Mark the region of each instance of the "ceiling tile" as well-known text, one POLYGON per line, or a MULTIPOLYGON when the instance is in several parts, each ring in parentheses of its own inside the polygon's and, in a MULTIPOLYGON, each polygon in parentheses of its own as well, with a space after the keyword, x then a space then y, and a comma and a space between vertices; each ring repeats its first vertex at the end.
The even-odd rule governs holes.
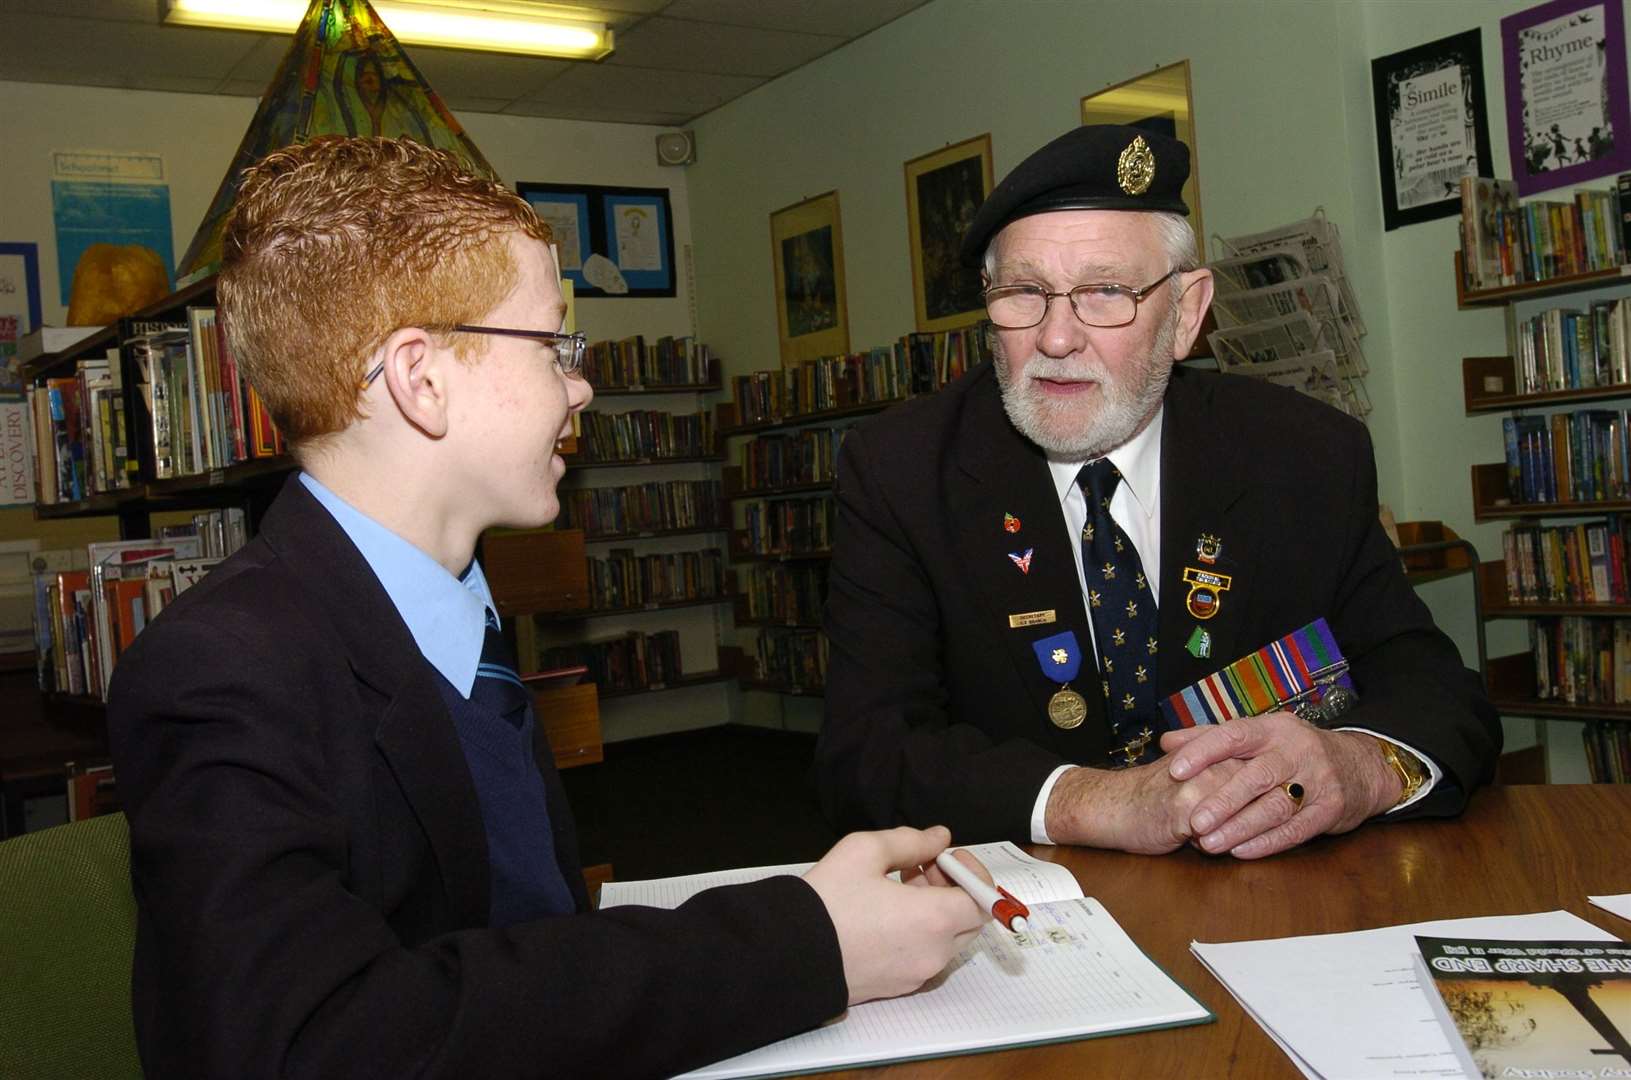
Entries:
POLYGON ((244 32, 173 28, 124 22, 50 16, 26 15, 7 18, 6 34, 0 36, 0 69, 10 77, 14 68, 86 70, 88 85, 143 85, 142 76, 184 72, 191 78, 219 81, 229 76, 234 66, 259 43, 259 35, 244 32), (110 72, 121 76, 110 80, 110 72))
POLYGON ((512 98, 498 98, 475 96, 462 96, 458 97, 443 97, 444 104, 454 113, 500 113, 512 102, 512 98))
POLYGON ((615 52, 605 61, 609 64, 671 70, 768 77, 774 77, 799 66, 845 43, 841 37, 681 20, 653 17, 618 39, 615 52))
POLYGON ((239 60, 227 75, 228 80, 258 81, 263 91, 275 74, 278 66, 290 49, 293 40, 292 36, 261 34, 256 42, 239 60))
POLYGON ((673 72, 602 64, 575 68, 525 99, 552 104, 594 105, 633 111, 646 110, 659 105, 667 112, 693 116, 716 107, 761 85, 765 80, 760 78, 701 73, 673 72))
POLYGON ((266 92, 270 80, 229 78, 218 84, 215 92, 222 95, 259 98, 266 92))
POLYGON ((615 13, 626 15, 647 16, 660 13, 670 5, 671 0, 605 0, 605 2, 574 5, 602 12, 609 16, 615 13))
POLYGON ((542 88, 581 62, 463 50, 408 46, 408 54, 431 86, 446 99, 457 97, 477 97, 500 98, 507 101, 526 96, 542 88))
POLYGON ((663 10, 664 17, 817 34, 833 35, 847 38, 858 37, 922 5, 926 0, 753 0, 675 0, 663 10))
POLYGON ((157 26, 160 22, 160 0, 0 0, 0 12, 30 12, 38 14, 68 16, 147 23, 157 26))

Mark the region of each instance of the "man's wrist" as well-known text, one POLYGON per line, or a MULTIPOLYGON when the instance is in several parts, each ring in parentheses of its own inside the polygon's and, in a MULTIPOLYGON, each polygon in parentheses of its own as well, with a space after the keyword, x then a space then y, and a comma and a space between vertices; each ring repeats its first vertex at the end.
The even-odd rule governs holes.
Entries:
POLYGON ((1099 786, 1104 776, 1103 770, 1079 766, 1069 769, 1060 775, 1049 796, 1045 816, 1045 828, 1053 843, 1100 846, 1090 834, 1089 823, 1101 827, 1106 824, 1100 815, 1086 810, 1096 802, 1091 790, 1099 786))
POLYGON ((1428 780, 1429 774, 1427 767, 1412 751, 1386 740, 1378 739, 1379 748, 1385 763, 1397 782, 1400 791, 1393 800, 1384 810, 1392 810, 1414 797, 1428 780))

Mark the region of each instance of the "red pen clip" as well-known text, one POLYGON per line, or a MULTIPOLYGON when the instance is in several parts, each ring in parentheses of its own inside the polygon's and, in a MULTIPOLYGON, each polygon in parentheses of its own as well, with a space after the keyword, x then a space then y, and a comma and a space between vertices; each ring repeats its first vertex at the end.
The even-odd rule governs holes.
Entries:
POLYGON ((1016 918, 1028 918, 1030 913, 1027 907, 1007 890, 998 885, 997 890, 1003 898, 993 905, 991 913, 993 918, 1009 930, 1013 930, 1012 922, 1016 918))

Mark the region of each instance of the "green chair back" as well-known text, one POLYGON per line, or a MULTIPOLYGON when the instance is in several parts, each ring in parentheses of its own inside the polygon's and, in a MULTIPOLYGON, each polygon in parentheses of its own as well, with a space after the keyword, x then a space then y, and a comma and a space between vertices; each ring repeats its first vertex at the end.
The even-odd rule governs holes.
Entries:
POLYGON ((137 913, 130 883, 128 826, 124 814, 110 814, 32 833, 0 843, 0 1076, 10 1080, 115 1080, 141 1077, 131 1013, 131 975, 137 913))

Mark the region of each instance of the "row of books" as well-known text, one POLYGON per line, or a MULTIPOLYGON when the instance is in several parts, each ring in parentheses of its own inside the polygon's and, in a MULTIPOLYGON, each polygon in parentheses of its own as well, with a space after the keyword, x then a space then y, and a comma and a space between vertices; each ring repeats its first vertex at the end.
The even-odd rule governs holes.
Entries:
POLYGON ((284 445, 258 395, 248 386, 230 352, 213 307, 191 307, 184 322, 128 322, 122 348, 79 360, 74 374, 50 378, 26 391, 32 432, 31 455, 39 503, 47 505, 78 501, 96 494, 124 489, 139 481, 168 479, 204 473, 256 458, 283 454, 284 445))
POLYGON ((277 456, 285 447, 259 397, 245 381, 213 307, 189 307, 185 323, 136 324, 124 342, 127 378, 138 389, 134 411, 143 414, 151 455, 151 475, 154 480, 193 475, 256 458, 277 456))
POLYGON ((1515 357, 1518 378, 1524 393, 1626 385, 1631 382, 1631 303, 1623 299, 1593 303, 1589 310, 1556 308, 1545 311, 1515 325, 1515 357))
POLYGON ((749 619, 812 626, 821 625, 827 593, 829 566, 825 562, 788 564, 780 563, 752 564, 746 567, 742 582, 745 612, 749 619))
POLYGON ((1577 616, 1530 619, 1530 643, 1535 665, 1537 698, 1573 704, 1610 704, 1631 702, 1631 619, 1608 619, 1577 616))
POLYGON ((1590 776, 1593 783, 1631 783, 1631 724, 1620 722, 1589 721, 1583 725, 1583 739, 1590 776))
POLYGON ((118 350, 109 350, 105 357, 80 359, 73 375, 50 378, 41 385, 26 389, 27 410, 32 432, 31 458, 37 498, 41 504, 78 501, 96 494, 129 488, 137 478, 138 460, 129 450, 129 425, 118 350))
POLYGON ((829 644, 825 634, 814 629, 761 628, 757 635, 754 658, 757 679, 783 688, 814 692, 821 692, 825 686, 829 657, 829 644))
POLYGON ((632 631, 612 639, 549 648, 543 651, 539 666, 544 670, 581 665, 589 669, 588 679, 597 685, 599 692, 661 688, 677 681, 683 676, 679 636, 675 629, 649 633, 632 631))
POLYGON ((691 386, 718 385, 720 376, 718 360, 707 345, 695 342, 691 337, 662 337, 649 346, 641 335, 621 340, 591 343, 586 350, 583 365, 584 376, 595 389, 636 389, 654 385, 691 386))
POLYGON ((816 427, 785 434, 762 435, 743 442, 740 451, 742 489, 748 491, 771 489, 788 485, 830 482, 836 477, 836 464, 838 449, 849 428, 816 427))
POLYGON ((1613 190, 1577 190, 1570 201, 1536 200, 1520 204, 1512 180, 1464 176, 1461 185, 1463 276, 1467 289, 1486 289, 1540 281, 1620 266, 1628 260, 1630 223, 1622 218, 1622 204, 1631 201, 1631 173, 1621 174, 1613 190))
POLYGON ((702 411, 692 414, 677 414, 659 410, 636 410, 622 413, 585 412, 580 415, 581 428, 575 462, 598 462, 703 456, 715 453, 715 427, 712 412, 702 411))
POLYGON ((830 553, 837 515, 836 502, 832 498, 817 497, 808 499, 746 500, 739 503, 744 509, 744 525, 739 542, 744 553, 758 555, 822 555, 830 553))
POLYGON ((722 597, 728 593, 723 553, 715 548, 675 553, 638 555, 633 549, 612 549, 605 558, 589 557, 587 561, 592 608, 622 608, 661 603, 722 597))
POLYGON ((558 528, 582 530, 590 541, 603 536, 619 536, 640 532, 715 527, 723 528, 724 516, 720 481, 710 479, 698 481, 665 481, 631 485, 563 490, 559 492, 561 510, 556 523, 558 528))
POLYGON ((1631 450, 1627 434, 1627 410, 1584 409, 1545 416, 1507 416, 1503 420, 1508 496, 1515 503, 1588 502, 1631 498, 1631 450))
POLYGON ((1613 515, 1603 520, 1563 526, 1514 525, 1504 531, 1502 538, 1508 600, 1514 603, 1588 603, 1631 604, 1631 575, 1627 571, 1627 548, 1631 538, 1631 517, 1613 515))
POLYGON ((35 582, 35 634, 39 648, 37 676, 40 689, 105 699, 115 664, 139 633, 174 597, 198 581, 221 558, 204 556, 202 540, 186 526, 179 526, 156 538, 92 543, 87 546, 87 568, 38 573, 35 582))
POLYGON ((933 333, 908 333, 890 346, 878 346, 868 351, 813 360, 789 370, 761 371, 733 378, 732 387, 739 423, 746 424, 774 421, 865 404, 898 401, 912 395, 931 392, 991 358, 988 337, 980 327, 933 333))

